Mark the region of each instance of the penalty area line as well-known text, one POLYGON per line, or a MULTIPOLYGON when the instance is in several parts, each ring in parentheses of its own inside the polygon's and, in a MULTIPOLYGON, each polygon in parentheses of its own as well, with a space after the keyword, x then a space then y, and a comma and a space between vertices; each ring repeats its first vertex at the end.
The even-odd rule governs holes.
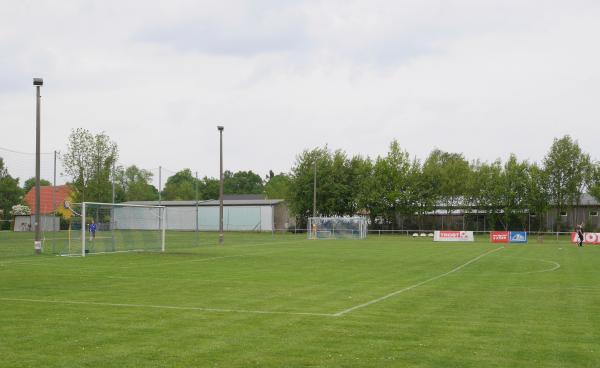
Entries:
POLYGON ((204 312, 227 313, 263 314, 266 315, 293 315, 308 316, 331 317, 335 316, 332 314, 322 313, 300 312, 270 311, 257 310, 235 309, 208 308, 200 307, 171 306, 169 305, 155 305, 141 304, 119 303, 98 302, 86 301, 58 300, 29 299, 18 298, 0 298, 0 301, 15 302, 37 303, 56 304, 79 305, 102 306, 129 308, 165 309, 170 310, 197 311, 204 312))
POLYGON ((500 247, 486 252, 449 271, 418 283, 393 292, 373 300, 352 307, 333 314, 333 316, 338 317, 342 316, 351 312, 371 305, 382 301, 397 295, 413 289, 451 274, 456 272, 467 266, 472 263, 477 261, 485 256, 500 250, 505 247, 500 247))

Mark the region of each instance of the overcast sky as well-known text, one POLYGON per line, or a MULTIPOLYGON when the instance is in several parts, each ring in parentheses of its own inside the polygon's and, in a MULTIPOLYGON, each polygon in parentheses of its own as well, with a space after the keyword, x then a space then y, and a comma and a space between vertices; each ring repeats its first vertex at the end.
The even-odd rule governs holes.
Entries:
MULTIPOLYGON (((172 171, 189 168, 203 176, 218 176, 218 125, 224 125, 225 169, 252 170, 264 176, 270 170, 287 173, 302 150, 323 146, 372 157, 384 154, 394 137, 412 155, 424 159, 433 148, 462 153, 469 159, 493 160, 514 153, 521 159, 541 161, 555 137, 571 134, 594 159, 600 159, 600 1, 447 1, 282 1, 16 1, 0 0, 0 147, 29 152, 35 152, 35 98, 32 77, 44 77, 42 108, 42 151, 64 150, 70 129, 81 126, 95 133, 104 131, 119 145, 121 164, 153 169, 162 166, 172 171)), ((13 175, 25 178, 34 174, 32 156, 16 155, 1 150, 13 175)), ((52 172, 47 158, 42 173, 52 172)))

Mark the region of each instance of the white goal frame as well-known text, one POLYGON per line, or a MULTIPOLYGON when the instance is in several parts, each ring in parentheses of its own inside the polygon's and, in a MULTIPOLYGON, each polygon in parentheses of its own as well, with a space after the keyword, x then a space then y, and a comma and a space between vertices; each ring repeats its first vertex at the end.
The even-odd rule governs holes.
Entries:
POLYGON ((81 225, 82 247, 81 256, 84 257, 86 256, 86 239, 87 225, 85 220, 86 218, 86 209, 87 205, 96 205, 118 207, 155 208, 158 209, 162 209, 163 216, 159 220, 159 225, 161 233, 161 252, 165 252, 166 226, 166 217, 167 215, 166 206, 145 205, 125 204, 110 203, 92 202, 81 202, 81 211, 82 227, 81 225))
POLYGON ((341 238, 364 239, 367 237, 368 231, 368 227, 367 218, 362 216, 354 216, 350 217, 308 217, 307 229, 308 239, 328 239, 341 238), (342 224, 344 223, 351 223, 357 226, 357 229, 351 229, 349 233, 347 228, 342 227, 341 229, 336 228, 336 224, 342 224), (319 226, 324 223, 328 223, 331 227, 328 226, 324 228, 319 226), (327 234, 327 236, 322 236, 322 234, 327 234))

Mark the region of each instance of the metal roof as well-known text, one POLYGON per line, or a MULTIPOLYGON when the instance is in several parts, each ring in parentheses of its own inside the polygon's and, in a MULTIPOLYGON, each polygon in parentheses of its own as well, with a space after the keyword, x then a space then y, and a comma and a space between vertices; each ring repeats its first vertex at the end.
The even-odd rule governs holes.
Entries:
MULTIPOLYGON (((223 202, 224 206, 272 206, 285 202, 281 199, 243 199, 229 200, 225 199, 223 202)), ((175 207, 180 206, 185 207, 197 205, 195 200, 181 200, 179 201, 161 201, 160 205, 171 207, 175 207)), ((219 206, 219 200, 201 200, 197 202, 199 206, 219 206)), ((159 201, 128 201, 123 204, 152 205, 159 205, 159 201)))

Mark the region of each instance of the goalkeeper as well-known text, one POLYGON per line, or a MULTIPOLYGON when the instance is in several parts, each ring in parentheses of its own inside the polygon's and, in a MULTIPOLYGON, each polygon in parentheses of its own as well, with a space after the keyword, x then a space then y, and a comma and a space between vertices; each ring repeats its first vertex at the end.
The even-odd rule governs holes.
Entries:
POLYGON ((92 218, 92 221, 89 227, 90 237, 90 241, 94 241, 96 236, 96 234, 97 226, 94 220, 92 218))

